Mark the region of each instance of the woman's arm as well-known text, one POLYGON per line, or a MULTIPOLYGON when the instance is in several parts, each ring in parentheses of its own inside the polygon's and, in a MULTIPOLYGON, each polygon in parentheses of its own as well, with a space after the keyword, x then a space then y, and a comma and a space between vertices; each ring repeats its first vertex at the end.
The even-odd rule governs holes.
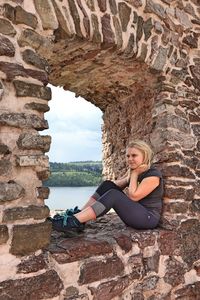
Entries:
POLYGON ((126 188, 128 186, 130 179, 130 170, 128 170, 126 174, 121 178, 114 181, 114 183, 122 189, 126 188))
POLYGON ((128 197, 134 201, 138 201, 140 200, 149 194, 159 185, 160 179, 159 177, 155 176, 151 176, 143 179, 139 185, 138 184, 138 178, 139 174, 140 174, 146 170, 147 170, 147 166, 143 165, 142 165, 137 168, 138 169, 132 170, 130 178, 130 182, 128 192, 128 197))

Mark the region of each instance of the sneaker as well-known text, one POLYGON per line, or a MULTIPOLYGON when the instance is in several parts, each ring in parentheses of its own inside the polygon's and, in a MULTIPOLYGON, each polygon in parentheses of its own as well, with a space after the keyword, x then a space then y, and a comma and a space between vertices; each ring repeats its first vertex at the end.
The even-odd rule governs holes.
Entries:
POLYGON ((81 232, 84 230, 85 226, 85 224, 80 223, 78 219, 74 216, 72 215, 70 216, 66 214, 64 216, 64 214, 62 215, 57 215, 52 218, 50 220, 52 224, 52 229, 61 232, 65 232, 72 231, 81 232))

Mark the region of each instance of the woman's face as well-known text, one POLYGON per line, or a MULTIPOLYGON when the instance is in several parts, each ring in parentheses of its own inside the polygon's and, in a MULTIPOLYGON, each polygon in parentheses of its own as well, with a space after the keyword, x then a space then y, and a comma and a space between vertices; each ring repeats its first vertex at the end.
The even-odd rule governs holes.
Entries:
POLYGON ((142 152, 136 148, 132 147, 131 148, 127 148, 126 153, 126 160, 127 164, 130 169, 134 169, 141 165, 142 163, 143 165, 144 160, 144 156, 142 152))

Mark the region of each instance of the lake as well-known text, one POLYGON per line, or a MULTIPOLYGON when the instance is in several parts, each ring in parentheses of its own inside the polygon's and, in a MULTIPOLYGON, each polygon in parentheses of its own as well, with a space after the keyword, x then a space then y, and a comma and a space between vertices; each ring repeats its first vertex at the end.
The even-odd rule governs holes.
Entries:
POLYGON ((75 208, 73 207, 77 206, 80 208, 85 204, 89 197, 93 194, 96 189, 96 187, 88 186, 90 187, 50 187, 50 192, 49 199, 45 200, 45 204, 49 207, 50 210, 64 209, 75 208))

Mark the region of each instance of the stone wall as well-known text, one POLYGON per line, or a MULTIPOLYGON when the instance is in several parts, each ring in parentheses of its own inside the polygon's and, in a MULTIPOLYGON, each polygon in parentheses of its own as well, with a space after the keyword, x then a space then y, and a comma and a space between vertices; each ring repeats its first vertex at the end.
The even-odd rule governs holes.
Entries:
MULTIPOLYGON (((198 0, 161 0, 157 1, 147 0, 120 1, 116 0, 65 0, 61 1, 23 0, 6 0, 0 2, 0 187, 0 217, 1 291, 0 297, 4 300, 7 294, 10 299, 29 299, 31 290, 32 299, 67 299, 63 292, 68 286, 64 279, 69 275, 62 270, 67 266, 57 266, 53 259, 45 261, 41 250, 49 244, 51 228, 46 219, 50 210, 44 205, 50 191, 41 184, 49 175, 48 157, 44 154, 49 150, 51 140, 50 136, 40 135, 39 131, 49 128, 43 114, 49 110, 48 102, 51 98, 51 92, 47 84, 51 83, 72 91, 98 106, 104 113, 103 139, 104 173, 106 177, 113 178, 123 173, 125 168, 124 149, 130 139, 140 137, 151 143, 155 151, 155 161, 165 177, 165 205, 161 224, 163 228, 176 229, 179 237, 168 235, 180 243, 181 251, 177 243, 174 251, 166 254, 159 246, 154 245, 159 253, 159 271, 151 270, 163 279, 165 271, 169 273, 170 267, 162 271, 166 259, 171 267, 180 268, 181 279, 172 286, 177 274, 166 276, 164 289, 169 290, 171 294, 167 299, 182 299, 185 289, 191 299, 198 297, 199 269, 199 240, 196 233, 199 229, 200 185, 200 119, 199 114, 200 92, 200 12, 198 0), (188 248, 184 249, 186 236, 194 229, 192 240, 188 240, 188 248), (191 262, 187 261, 191 253, 196 253, 191 262), (178 287, 181 291, 178 295, 174 294, 178 287)), ((130 274, 125 265, 132 252, 127 251, 126 259, 120 262, 121 256, 113 250, 116 256, 109 255, 109 262, 112 267, 116 258, 121 266, 121 273, 102 275, 104 279, 123 274, 128 277, 122 285, 129 294, 133 284, 138 284, 134 279, 129 286, 130 274)), ((93 285, 92 295, 85 289, 80 299, 98 299, 98 286, 102 284, 101 278, 97 277, 98 285, 93 285)), ((147 280, 147 291, 143 295, 145 299, 153 299, 151 294, 157 284, 157 279, 147 280)), ((97 258, 96 266, 104 273, 103 263, 97 258)), ((147 257, 140 248, 139 252, 144 259, 147 257)), ((160 233, 151 233, 157 240, 160 233)), ((46 251, 45 255, 51 257, 51 252, 46 251)), ((106 291, 115 290, 111 285, 106 291)), ((139 279, 145 282, 145 276, 139 279)), ((90 264, 90 260, 82 264, 90 264)))

